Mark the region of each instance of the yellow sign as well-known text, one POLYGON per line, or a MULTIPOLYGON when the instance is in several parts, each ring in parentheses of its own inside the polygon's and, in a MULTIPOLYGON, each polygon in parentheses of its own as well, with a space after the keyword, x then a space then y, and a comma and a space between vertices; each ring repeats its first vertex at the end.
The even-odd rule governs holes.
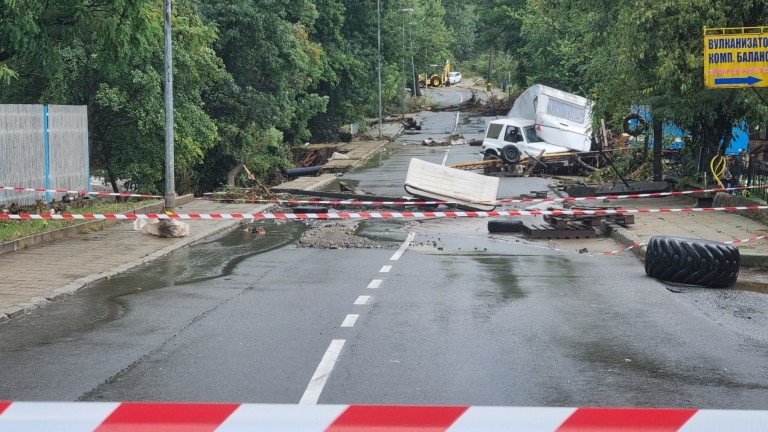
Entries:
POLYGON ((739 28, 704 28, 704 76, 706 88, 732 88, 755 87, 768 87, 768 27, 743 27, 739 28))

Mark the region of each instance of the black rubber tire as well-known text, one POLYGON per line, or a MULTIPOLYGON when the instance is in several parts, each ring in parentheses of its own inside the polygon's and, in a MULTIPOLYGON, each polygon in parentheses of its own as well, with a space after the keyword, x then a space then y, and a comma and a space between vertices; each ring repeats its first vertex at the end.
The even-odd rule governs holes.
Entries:
POLYGON ((306 213, 323 214, 328 213, 328 208, 320 206, 298 206, 293 209, 293 213, 299 213, 306 214, 306 213))
POLYGON ((442 80, 438 77, 432 77, 430 81, 430 85, 433 87, 440 87, 441 83, 442 85, 442 80))
POLYGON ((519 149, 515 146, 510 144, 503 147, 500 152, 500 156, 503 161, 510 164, 518 163, 521 157, 521 153, 519 149))
POLYGON ((490 220, 487 224, 487 228, 489 233, 514 233, 521 232, 523 228, 523 221, 519 220, 490 220))
POLYGON ((648 131, 648 123, 646 119, 637 113, 633 113, 623 119, 623 131, 631 136, 636 137, 648 131), (632 121, 636 121, 636 125, 634 128, 630 126, 632 121))
POLYGON ((725 288, 733 286, 737 280, 740 263, 739 249, 731 245, 713 241, 661 236, 655 236, 650 239, 646 250, 645 261, 645 270, 647 275, 664 281, 715 288, 725 288))

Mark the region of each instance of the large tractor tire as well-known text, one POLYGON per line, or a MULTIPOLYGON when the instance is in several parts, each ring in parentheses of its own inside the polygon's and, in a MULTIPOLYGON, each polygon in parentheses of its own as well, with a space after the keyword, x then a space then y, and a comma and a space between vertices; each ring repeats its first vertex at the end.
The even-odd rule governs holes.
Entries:
POLYGON ((664 281, 715 288, 725 288, 733 286, 737 280, 740 263, 740 257, 738 249, 732 245, 725 244, 720 242, 673 237, 655 236, 650 239, 646 250, 645 261, 645 270, 647 275, 664 281))
POLYGON ((442 82, 441 78, 437 76, 433 76, 430 80, 430 85, 433 87, 440 87, 442 83, 442 82))
POLYGON ((514 145, 508 144, 501 149, 500 154, 501 159, 505 162, 509 164, 515 164, 519 161, 521 157, 521 153, 519 149, 514 145))

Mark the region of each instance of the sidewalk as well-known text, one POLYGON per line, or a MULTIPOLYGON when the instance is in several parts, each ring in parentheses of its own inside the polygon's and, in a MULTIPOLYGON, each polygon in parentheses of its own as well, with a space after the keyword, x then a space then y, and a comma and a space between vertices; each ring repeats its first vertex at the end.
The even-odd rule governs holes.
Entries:
MULTIPOLYGON (((643 213, 635 214, 635 223, 624 227, 611 225, 611 237, 627 247, 637 243, 647 243, 652 236, 672 236, 725 242, 735 240, 742 240, 768 234, 768 226, 748 218, 732 213, 721 211, 702 212, 656 213, 643 213)), ((666 198, 655 198, 623 200, 602 204, 602 206, 617 205, 627 209, 684 208, 695 207, 695 200, 684 197, 668 197, 666 198)), ((742 266, 768 267, 768 238, 749 242, 736 244, 740 252, 742 266)), ((645 246, 631 249, 637 255, 641 258, 645 256, 645 246)))
MULTIPOLYGON (((178 249, 201 241, 212 235, 233 228, 242 220, 185 220, 190 226, 190 236, 181 238, 161 238, 133 231, 133 223, 129 221, 108 226, 103 230, 92 232, 68 239, 47 243, 31 248, 0 255, 0 322, 13 318, 75 292, 90 283, 122 272, 170 253, 178 249)), ((228 204, 205 200, 195 200, 189 203, 176 207, 176 213, 252 213, 264 211, 269 206, 252 204, 228 204)))

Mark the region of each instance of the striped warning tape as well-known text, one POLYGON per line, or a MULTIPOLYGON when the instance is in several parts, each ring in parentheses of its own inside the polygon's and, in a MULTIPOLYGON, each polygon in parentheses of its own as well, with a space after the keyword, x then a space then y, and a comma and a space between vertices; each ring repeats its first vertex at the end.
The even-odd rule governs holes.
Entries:
POLYGON ((152 198, 163 198, 163 196, 157 195, 136 194, 128 193, 95 192, 91 192, 83 190, 50 189, 38 188, 13 187, 5 186, 0 186, 0 190, 21 191, 43 192, 60 193, 66 194, 85 195, 110 196, 127 197, 152 198))
POLYGON ((176 430, 215 431, 223 432, 254 431, 340 432, 407 431, 454 432, 483 431, 529 432, 622 431, 686 432, 764 431, 768 421, 768 411, 655 408, 568 408, 452 406, 322 405, 289 405, 217 403, 66 402, 58 403, 36 402, 0 402, 0 430, 50 430, 74 432, 97 432, 134 430, 147 432, 176 430))
MULTIPOLYGON (((766 185, 758 186, 745 186, 726 188, 708 189, 638 194, 612 195, 581 197, 502 199, 491 201, 477 201, 478 204, 528 203, 551 202, 588 201, 612 199, 612 200, 625 199, 651 198, 686 195, 701 193, 710 193, 736 191, 754 189, 766 189, 766 185)), ((268 203, 291 204, 315 204, 338 205, 425 205, 458 204, 452 201, 412 201, 408 200, 398 201, 371 201, 349 200, 290 200, 268 199, 247 200, 234 198, 223 198, 207 197, 203 199, 218 201, 238 203, 268 203)), ((52 189, 0 186, 0 190, 44 192, 84 195, 108 196, 146 198, 163 198, 163 195, 133 194, 135 193, 93 192, 81 190, 52 189)))
MULTIPOLYGON (((653 198, 687 195, 701 193, 709 193, 724 192, 754 189, 768 189, 766 185, 759 186, 745 186, 739 187, 666 192, 637 194, 594 196, 584 197, 544 198, 501 199, 493 201, 478 201, 474 203, 483 204, 524 203, 555 202, 586 201, 604 200, 609 199, 613 200, 626 199, 653 198)), ((413 201, 409 200, 397 201, 371 201, 349 200, 295 200, 263 199, 249 200, 234 198, 225 198, 205 197, 209 200, 233 203, 267 203, 290 204, 314 204, 337 205, 425 205, 458 204, 452 201, 413 201)))
POLYGON ((221 214, 217 213, 205 214, 58 214, 0 214, 0 220, 5 219, 26 220, 35 219, 91 220, 96 219, 117 219, 122 220, 153 219, 211 220, 234 219, 403 219, 485 217, 508 216, 534 216, 549 215, 556 216, 579 215, 605 215, 655 213, 702 212, 723 211, 751 211, 768 209, 767 206, 745 206, 698 208, 627 209, 562 210, 496 211, 456 211, 434 212, 349 212, 327 213, 241 213, 221 214))

